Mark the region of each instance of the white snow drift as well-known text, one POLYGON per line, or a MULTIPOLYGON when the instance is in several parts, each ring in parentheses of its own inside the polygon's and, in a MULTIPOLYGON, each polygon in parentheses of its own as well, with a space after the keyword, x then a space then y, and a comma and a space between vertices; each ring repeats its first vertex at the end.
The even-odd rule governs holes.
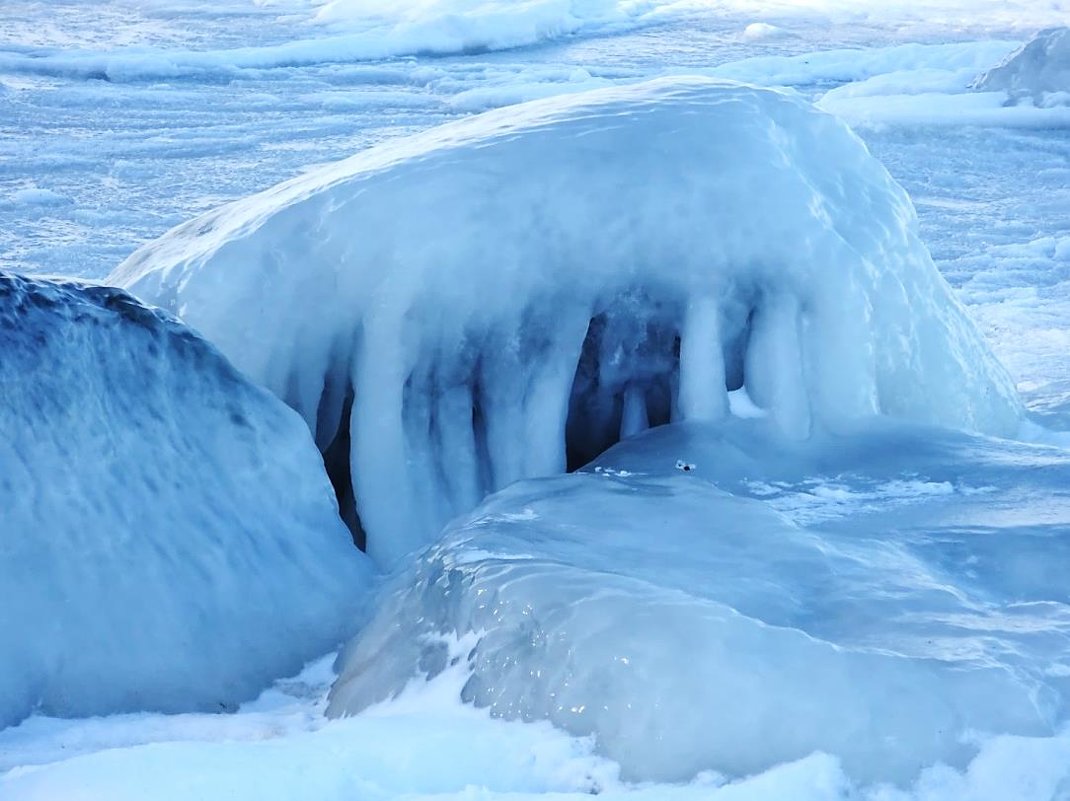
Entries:
POLYGON ((38 710, 50 715, 91 715, 133 710, 227 710, 353 632, 369 578, 367 559, 356 550, 340 521, 322 465, 301 420, 274 397, 246 381, 207 343, 176 321, 113 288, 33 280, 0 273, 0 584, 4 595, 0 607, 0 727, 38 710))
POLYGON ((555 98, 477 116, 378 147, 200 217, 135 253, 111 279, 178 315, 212 339, 237 366, 299 410, 313 431, 337 486, 352 485, 356 504, 341 496, 350 522, 367 533, 369 553, 388 564, 437 533, 446 520, 475 506, 486 493, 524 477, 549 474, 586 462, 622 437, 670 420, 714 420, 728 414, 727 391, 741 387, 793 437, 864 415, 885 414, 1001 434, 1016 430, 1020 407, 1010 383, 930 262, 908 198, 847 127, 793 95, 697 78, 682 78, 555 98))

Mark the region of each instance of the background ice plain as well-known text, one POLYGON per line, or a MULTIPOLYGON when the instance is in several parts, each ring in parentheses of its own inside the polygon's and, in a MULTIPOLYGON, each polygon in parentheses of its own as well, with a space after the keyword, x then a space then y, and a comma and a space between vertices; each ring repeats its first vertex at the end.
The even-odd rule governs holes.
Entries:
POLYGON ((270 394, 246 381, 214 348, 176 320, 115 288, 0 274, 0 572, 3 655, 0 665, 0 726, 11 725, 33 712, 63 716, 97 715, 138 710, 229 710, 351 633, 359 621, 372 577, 367 558, 358 552, 341 522, 320 460, 300 419, 270 394))
POLYGON ((728 412, 728 391, 741 387, 793 437, 876 413, 1000 434, 1016 433, 1022 412, 1013 385, 932 264, 905 194, 846 126, 793 94, 702 78, 675 78, 536 101, 476 116, 374 148, 193 220, 134 253, 109 279, 179 316, 209 337, 237 366, 301 413, 315 434, 351 521, 366 535, 369 554, 391 566, 489 493, 520 479, 580 466, 624 436, 672 420, 717 420, 728 412))
POLYGON ((1051 736, 1066 717, 1070 670, 1070 594, 1066 587, 1070 463, 1064 451, 888 422, 872 422, 846 436, 817 436, 804 443, 788 441, 765 419, 732 419, 726 425, 686 424, 661 427, 617 445, 582 472, 514 484, 447 528, 446 535, 386 591, 374 619, 344 652, 328 715, 353 714, 400 691, 414 675, 433 677, 450 665, 448 639, 472 644, 452 657, 472 672, 460 696, 502 718, 549 721, 576 735, 594 735, 598 751, 618 762, 629 780, 686 781, 705 769, 742 777, 819 751, 835 754, 852 780, 909 782, 935 761, 962 768, 977 754, 980 733, 1051 736), (869 510, 849 498, 874 492, 881 502, 869 510))

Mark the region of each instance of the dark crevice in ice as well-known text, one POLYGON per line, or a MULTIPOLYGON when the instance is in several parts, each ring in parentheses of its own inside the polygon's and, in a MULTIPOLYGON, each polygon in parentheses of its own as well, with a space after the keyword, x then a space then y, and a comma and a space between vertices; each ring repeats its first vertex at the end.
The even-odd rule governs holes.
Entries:
POLYGON ((366 549, 366 536, 357 510, 353 489, 350 454, 351 444, 350 425, 351 413, 354 400, 354 393, 351 387, 345 397, 337 430, 333 439, 322 452, 325 468, 337 498, 340 516, 351 532, 355 545, 362 551, 366 549))
POLYGON ((493 477, 491 473, 491 464, 486 415, 484 411, 484 390, 479 377, 481 365, 477 365, 472 387, 472 427, 476 459, 479 470, 478 483, 485 490, 493 486, 493 477))
POLYGON ((610 309, 591 317, 571 388, 566 429, 566 469, 573 471, 585 465, 626 436, 647 428, 668 424, 672 419, 679 386, 680 342, 679 325, 680 311, 676 304, 655 301, 644 294, 636 293, 618 300, 610 309))

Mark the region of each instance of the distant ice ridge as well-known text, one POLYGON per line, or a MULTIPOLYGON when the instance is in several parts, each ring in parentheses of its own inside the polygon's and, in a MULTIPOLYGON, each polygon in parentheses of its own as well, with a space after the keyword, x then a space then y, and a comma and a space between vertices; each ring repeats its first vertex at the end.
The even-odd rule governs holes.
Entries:
POLYGON ((998 90, 1006 91, 1013 99, 1030 98, 1036 101, 1043 101, 1046 94, 1053 93, 1061 94, 1063 102, 1070 103, 1070 27, 1060 27, 1043 31, 1006 58, 1002 63, 981 75, 975 83, 976 88, 987 91, 998 90))
POLYGON ((696 6, 684 0, 526 0, 520 3, 513 0, 329 0, 322 4, 314 19, 339 29, 353 29, 374 34, 398 53, 449 53, 506 48, 533 44, 565 35, 581 33, 603 33, 626 29, 671 13, 675 9, 696 6))
MULTIPOLYGON (((82 47, 0 47, 0 72, 24 73, 125 82, 196 77, 233 75, 243 71, 374 60, 406 55, 441 55, 504 49, 535 44, 570 35, 605 35, 704 10, 702 4, 689 0, 429 0, 334 0, 326 3, 285 2, 278 9, 279 21, 266 20, 268 7, 256 12, 264 31, 249 46, 199 48, 186 41, 182 47, 161 47, 144 43, 109 49, 82 47)), ((189 17, 189 9, 169 9, 165 2, 151 14, 164 20, 170 15, 189 17)), ((240 4, 229 12, 236 17, 252 12, 240 4)), ((151 10, 140 3, 132 14, 151 10)), ((218 8, 213 10, 226 16, 226 9, 218 8)))
POLYGON ((385 144, 190 221, 132 255, 110 279, 176 314, 208 336, 236 365, 303 414, 324 453, 346 516, 376 559, 388 565, 437 534, 445 521, 472 508, 488 493, 521 478, 555 473, 584 464, 621 438, 672 420, 719 420, 729 414, 728 391, 741 388, 793 438, 859 417, 883 414, 998 434, 1017 431, 1021 407, 1009 380, 931 262, 907 196, 846 126, 791 94, 699 78, 676 78, 539 101, 492 112, 385 144))
POLYGON ((734 777, 752 775, 818 751, 835 756, 853 781, 910 784, 927 765, 967 766, 987 734, 1052 737, 1070 711, 1070 594, 1067 590, 1070 461, 1065 452, 877 419, 843 437, 829 436, 794 444, 762 419, 664 426, 610 449, 591 470, 514 484, 457 522, 381 597, 375 618, 344 652, 328 715, 352 715, 402 690, 413 676, 433 678, 453 665, 466 665, 471 674, 458 696, 504 719, 547 720, 577 736, 595 736, 598 751, 620 763, 625 780, 682 782, 710 770, 734 777), (747 492, 755 479, 795 488, 817 475, 860 491, 909 476, 915 484, 947 486, 946 492, 919 494, 913 505, 855 506, 840 522, 800 527, 747 492), (451 652, 443 642, 473 640, 470 648, 451 652))
POLYGON ((57 716, 98 715, 130 710, 228 710, 349 635, 359 620, 370 578, 368 559, 357 551, 340 520, 321 461, 300 418, 271 395, 242 378, 213 347, 167 314, 147 308, 116 288, 22 278, 0 272, 0 585, 4 591, 0 610, 0 728, 36 711, 57 716))
POLYGON ((178 0, 103 0, 95 5, 94 25, 85 23, 84 4, 74 0, 52 0, 43 19, 41 5, 30 0, 7 0, 5 19, 0 20, 0 72, 126 82, 235 77, 245 72, 376 60, 408 56, 474 53, 537 45, 567 38, 597 37, 668 24, 699 24, 736 32, 745 41, 775 41, 781 38, 823 36, 829 27, 885 29, 878 39, 895 38, 946 38, 952 28, 958 37, 985 38, 1030 32, 1065 21, 1065 10, 1042 0, 944 0, 874 3, 869 0, 512 0, 226 0, 192 4, 178 0))

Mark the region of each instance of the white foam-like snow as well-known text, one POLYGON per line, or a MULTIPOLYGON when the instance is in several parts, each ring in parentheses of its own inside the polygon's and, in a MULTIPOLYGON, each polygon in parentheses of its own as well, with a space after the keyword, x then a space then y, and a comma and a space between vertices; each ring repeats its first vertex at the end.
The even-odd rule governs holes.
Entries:
POLYGON ((577 736, 594 736, 598 751, 619 762, 629 780, 686 781, 705 770, 743 777, 818 751, 834 755, 852 781, 909 784, 935 762, 953 766, 943 773, 950 780, 976 757, 985 733, 1050 738, 1068 718, 1070 598, 1062 578, 1070 559, 1065 534, 1070 515, 1067 453, 944 431, 883 423, 839 437, 792 443, 761 420, 736 420, 720 426, 671 424, 620 444, 599 458, 598 470, 514 484, 456 523, 382 596, 376 618, 346 650, 327 714, 350 715, 397 692, 413 676, 434 676, 456 660, 439 643, 440 637, 476 639, 460 656, 472 672, 458 696, 505 719, 549 720, 577 736), (814 499, 838 506, 840 519, 801 514, 786 501, 814 499), (770 508, 768 487, 776 486, 780 504, 799 526, 770 508))
POLYGON ((360 616, 370 577, 367 559, 355 549, 341 521, 319 457, 300 419, 271 395, 242 378, 213 347, 169 316, 147 308, 116 288, 27 279, 0 273, 0 581, 4 591, 0 610, 0 727, 36 711, 58 716, 95 715, 137 710, 228 710, 351 633, 360 616))
MULTIPOLYGON (((459 702, 457 695, 470 673, 463 659, 428 682, 421 678, 410 682, 399 696, 345 720, 327 721, 322 716, 326 683, 332 678, 328 657, 296 677, 282 682, 232 716, 142 714, 73 721, 35 717, 18 727, 0 731, 0 772, 0 795, 7 801, 145 801, 189 801, 285 801, 313 797, 318 801, 454 799, 533 801, 548 794, 563 801, 581 801, 595 794, 614 801, 843 801, 844 797, 866 801, 1061 801, 1070 782, 1070 737, 1065 731, 1052 737, 977 737, 978 755, 962 770, 939 764, 926 767, 909 787, 867 786, 850 781, 836 757, 818 753, 734 782, 713 771, 704 771, 687 784, 630 784, 619 779, 620 766, 595 754, 592 738, 573 738, 548 725, 501 721, 459 702)), ((472 639, 438 638, 452 658, 472 647, 472 639)))
POLYGON ((860 416, 887 414, 999 434, 1017 431, 1020 406, 1008 379, 942 280, 919 239, 910 200, 846 127, 793 95, 697 78, 682 78, 555 98, 471 118, 375 148, 194 220, 132 255, 110 279, 180 316, 213 340, 240 368, 303 413, 339 483, 353 482, 355 508, 373 556, 389 564, 434 535, 445 521, 518 478, 552 473, 584 463, 623 436, 669 420, 716 420, 729 412, 728 392, 745 385, 749 398, 795 437, 860 416))
MULTIPOLYGON (((457 693, 467 674, 461 665, 430 683, 420 681, 395 702, 371 708, 361 718, 334 723, 322 717, 326 686, 321 686, 323 670, 310 671, 270 691, 232 716, 188 715, 132 715, 101 720, 68 722, 34 718, 18 728, 0 732, 0 747, 23 764, 0 776, 0 797, 6 799, 151 799, 225 799, 229 801, 312 798, 321 801, 464 795, 468 787, 495 794, 556 793, 588 797, 592 792, 619 787, 617 765, 593 754, 593 743, 553 729, 549 724, 517 725, 493 719, 484 712, 456 703, 457 693)), ((445 648, 465 645, 443 642, 445 648)))

